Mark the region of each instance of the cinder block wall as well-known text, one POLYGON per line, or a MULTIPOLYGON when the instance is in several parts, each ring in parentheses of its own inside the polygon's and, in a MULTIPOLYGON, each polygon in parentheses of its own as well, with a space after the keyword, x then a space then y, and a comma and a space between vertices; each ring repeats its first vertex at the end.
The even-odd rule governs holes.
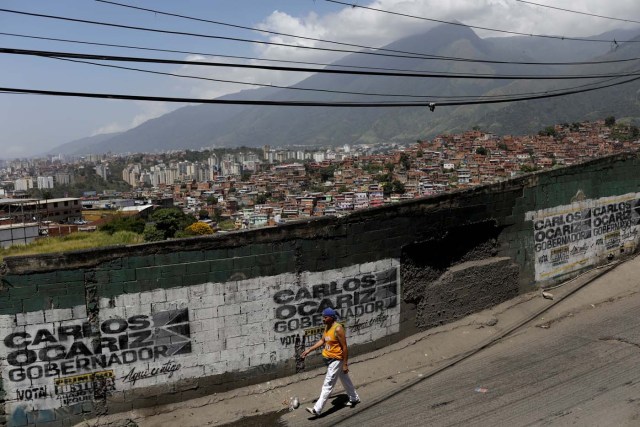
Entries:
POLYGON ((319 314, 326 305, 337 308, 346 326, 352 354, 371 351, 423 329, 449 322, 540 286, 570 277, 611 257, 636 251, 640 159, 634 154, 625 154, 475 189, 358 212, 343 218, 322 218, 273 228, 150 244, 49 255, 7 258, 2 268, 0 291, 0 355, 2 411, 7 425, 71 425, 82 417, 172 402, 292 374, 303 367, 296 355, 316 341, 322 329, 319 314))

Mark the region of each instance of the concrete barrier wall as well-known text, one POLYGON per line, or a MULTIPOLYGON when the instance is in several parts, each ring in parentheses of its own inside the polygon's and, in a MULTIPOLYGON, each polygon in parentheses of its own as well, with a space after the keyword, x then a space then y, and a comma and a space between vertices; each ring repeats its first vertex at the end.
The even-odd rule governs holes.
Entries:
POLYGON ((292 374, 303 367, 296 355, 316 341, 322 328, 319 313, 328 305, 341 312, 352 355, 376 349, 423 329, 449 322, 547 283, 553 283, 636 249, 640 158, 629 153, 462 192, 358 212, 344 218, 322 218, 274 228, 127 247, 108 248, 62 254, 6 258, 0 288, 0 360, 3 409, 7 425, 68 425, 83 417, 172 402, 292 374))

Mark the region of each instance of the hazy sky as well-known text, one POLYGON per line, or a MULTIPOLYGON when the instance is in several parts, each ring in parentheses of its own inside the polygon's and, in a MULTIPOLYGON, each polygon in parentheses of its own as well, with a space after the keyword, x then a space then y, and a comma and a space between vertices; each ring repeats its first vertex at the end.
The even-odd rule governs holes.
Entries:
MULTIPOLYGON (((427 31, 433 24, 424 21, 335 4, 322 0, 113 0, 119 3, 278 32, 370 46, 381 46, 404 36, 427 31)), ((37 154, 73 140, 102 133, 126 130, 180 107, 184 104, 54 97, 0 93, 0 158, 12 158, 37 154)), ((0 54, 0 87, 196 98, 210 98, 250 88, 242 85, 201 81, 106 68, 54 59, 0 54)), ((640 29, 640 25, 575 14, 510 0, 344 0, 349 3, 407 14, 513 31, 574 37, 593 35, 617 28, 640 29)), ((170 35, 26 16, 0 11, 0 32, 23 35, 206 53, 213 55, 232 55, 329 63, 336 59, 336 55, 314 51, 177 35, 170 35)), ((308 46, 321 46, 318 42, 266 34, 124 8, 91 0, 2 0, 0 8, 20 11, 157 29, 290 43, 308 46)), ((221 58, 95 46, 0 35, 0 46, 10 48, 179 59, 194 59, 212 61, 240 61, 221 58)), ((188 66, 125 63, 121 65, 158 71, 280 85, 291 84, 307 76, 300 74, 188 66)), ((625 19, 640 21, 640 2, 636 0, 540 0, 535 3, 625 19)), ((497 33, 480 32, 480 37, 501 36, 497 33)), ((559 41, 571 50, 571 42, 559 41)))

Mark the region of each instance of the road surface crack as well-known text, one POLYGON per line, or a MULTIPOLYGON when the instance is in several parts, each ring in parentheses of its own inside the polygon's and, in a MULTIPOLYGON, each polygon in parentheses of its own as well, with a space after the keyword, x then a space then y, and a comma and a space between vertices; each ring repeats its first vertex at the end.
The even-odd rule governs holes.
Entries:
POLYGON ((617 337, 604 337, 599 339, 601 341, 612 341, 621 343, 633 346, 639 348, 640 348, 640 344, 630 341, 625 338, 617 337))

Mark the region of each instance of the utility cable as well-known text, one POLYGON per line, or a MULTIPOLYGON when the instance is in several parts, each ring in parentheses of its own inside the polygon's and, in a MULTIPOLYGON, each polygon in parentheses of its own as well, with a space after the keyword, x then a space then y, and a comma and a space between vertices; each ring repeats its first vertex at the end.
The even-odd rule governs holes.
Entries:
POLYGON ((543 4, 537 3, 531 1, 519 0, 514 0, 514 1, 527 4, 534 5, 540 7, 578 14, 594 17, 611 20, 630 23, 635 23, 640 24, 640 21, 606 16, 585 12, 567 9, 543 4))
POLYGON ((623 43, 640 43, 640 40, 631 40, 621 41, 601 39, 581 38, 540 34, 528 33, 478 26, 471 25, 453 21, 449 21, 432 18, 423 17, 407 14, 376 8, 364 6, 361 6, 355 3, 350 3, 337 0, 325 0, 326 2, 338 4, 346 6, 398 16, 426 21, 475 29, 514 35, 518 35, 532 37, 570 41, 609 43, 614 43, 618 44, 623 43))
MULTIPOLYGON (((319 51, 367 55, 411 59, 426 59, 482 63, 537 65, 569 65, 569 63, 549 63, 529 62, 523 61, 519 62, 475 59, 465 58, 449 57, 417 53, 402 54, 384 53, 368 50, 364 51, 306 46, 302 46, 283 43, 262 41, 239 38, 178 31, 154 29, 146 27, 134 26, 73 18, 33 13, 0 8, 0 12, 11 13, 29 16, 52 19, 96 25, 142 31, 166 34, 179 35, 240 42, 260 44, 319 51)), ((374 50, 377 48, 368 48, 374 50)))
MULTIPOLYGON (((341 65, 311 62, 286 60, 263 58, 243 56, 229 55, 193 51, 175 50, 146 47, 130 45, 125 45, 104 43, 46 37, 0 32, 0 35, 23 38, 71 43, 109 47, 113 47, 136 50, 186 54, 235 59, 240 59, 281 63, 288 63, 306 65, 314 65, 328 67, 335 67, 361 69, 383 70, 392 71, 417 71, 404 69, 376 67, 371 67, 348 65, 341 65)), ((633 59, 615 60, 610 62, 623 62, 640 60, 640 58, 631 58, 633 59)), ((565 63, 568 65, 581 65, 581 63, 565 63)), ((590 64, 610 63, 608 62, 594 62, 590 64)), ((424 58, 414 58, 423 60, 424 58)))
POLYGON ((324 89, 296 87, 294 86, 283 86, 253 82, 245 82, 179 74, 129 67, 120 66, 109 64, 104 64, 88 61, 51 57, 54 59, 103 67, 133 71, 175 77, 226 83, 254 86, 274 88, 286 90, 293 90, 341 94, 367 96, 392 97, 399 97, 427 99, 483 99, 517 97, 558 92, 596 85, 608 82, 620 78, 616 77, 597 82, 566 88, 537 92, 496 95, 451 95, 445 96, 423 95, 401 94, 390 94, 361 92, 343 91, 324 89))
POLYGON ((192 79, 216 82, 273 88, 290 90, 307 91, 342 94, 372 96, 391 97, 430 98, 428 96, 392 94, 355 92, 320 89, 306 88, 290 86, 284 86, 251 82, 245 82, 230 80, 218 79, 199 76, 193 76, 174 73, 156 71, 130 67, 119 66, 86 61, 62 58, 52 57, 59 60, 111 68, 134 71, 159 75, 163 75, 175 77, 192 79))
POLYGON ((394 49, 378 48, 362 45, 297 35, 272 31, 262 29, 206 19, 185 15, 172 13, 159 10, 134 6, 107 0, 94 0, 98 2, 131 9, 149 12, 156 14, 181 18, 184 19, 208 23, 259 32, 267 34, 283 36, 344 46, 377 51, 412 55, 427 56, 431 59, 437 60, 492 63, 501 63, 529 65, 575 65, 605 63, 604 61, 596 62, 529 62, 507 61, 482 60, 470 58, 451 57, 406 51, 394 49))
POLYGON ((234 68, 258 69, 276 71, 333 74, 368 76, 424 78, 441 78, 503 80, 568 80, 593 79, 615 77, 625 77, 638 75, 640 71, 636 70, 631 72, 581 75, 509 75, 438 72, 406 72, 400 73, 396 72, 374 71, 328 69, 316 68, 275 66, 231 63, 177 60, 167 59, 134 57, 105 55, 84 54, 76 53, 5 48, 0 48, 0 53, 21 55, 78 59, 123 62, 133 62, 204 66, 234 68))
MULTIPOLYGON (((152 51, 206 56, 226 58, 285 63, 289 63, 307 65, 315 65, 327 67, 335 67, 361 69, 385 70, 392 71, 418 71, 405 69, 337 64, 332 64, 312 62, 298 61, 264 58, 220 54, 191 51, 163 49, 139 46, 92 42, 77 40, 28 35, 12 33, 0 32, 0 35, 21 38, 52 41, 79 44, 121 48, 146 51, 152 51)), ((487 63, 517 65, 547 65, 560 66, 593 65, 620 63, 638 61, 640 57, 622 59, 598 61, 547 62, 523 61, 507 61, 487 60, 453 57, 435 56, 433 57, 412 57, 406 59, 435 60, 452 61, 457 60, 474 63, 476 62, 487 63)))
MULTIPOLYGON (((243 59, 247 60, 306 65, 314 65, 326 67, 335 67, 346 68, 410 72, 419 70, 413 69, 407 69, 335 64, 263 58, 209 53, 195 51, 173 50, 131 45, 114 44, 67 39, 28 35, 12 33, 0 32, 0 35, 12 37, 61 42, 78 44, 120 48, 136 50, 186 54, 235 59, 243 59)), ((551 62, 525 62, 513 61, 511 62, 503 61, 478 60, 452 57, 440 57, 438 58, 408 58, 422 60, 427 59, 450 60, 449 58, 454 58, 463 60, 466 62, 477 62, 516 65, 547 65, 560 66, 593 65, 632 62, 640 60, 640 57, 613 60, 595 61, 551 62)))
POLYGON ((421 59, 428 59, 432 56, 420 54, 403 55, 401 54, 388 54, 376 52, 349 50, 345 49, 327 48, 307 46, 302 46, 276 42, 270 42, 233 37, 169 30, 163 30, 145 27, 135 26, 74 18, 28 12, 5 9, 0 8, 0 12, 10 13, 28 16, 52 19, 103 26, 133 30, 143 31, 156 33, 187 36, 232 41, 276 46, 319 51, 343 53, 353 53, 358 54, 389 57, 421 59))
POLYGON ((249 100, 209 99, 165 97, 116 94, 58 91, 17 88, 0 87, 0 91, 8 91, 53 96, 111 99, 147 101, 182 103, 191 103, 237 105, 282 106, 305 107, 344 107, 367 108, 392 107, 428 107, 432 111, 438 106, 455 106, 489 104, 545 99, 582 93, 603 89, 629 83, 640 80, 640 76, 625 80, 596 87, 566 91, 561 93, 547 94, 517 98, 464 101, 428 102, 396 102, 392 103, 372 102, 325 102, 303 101, 283 101, 249 100))

